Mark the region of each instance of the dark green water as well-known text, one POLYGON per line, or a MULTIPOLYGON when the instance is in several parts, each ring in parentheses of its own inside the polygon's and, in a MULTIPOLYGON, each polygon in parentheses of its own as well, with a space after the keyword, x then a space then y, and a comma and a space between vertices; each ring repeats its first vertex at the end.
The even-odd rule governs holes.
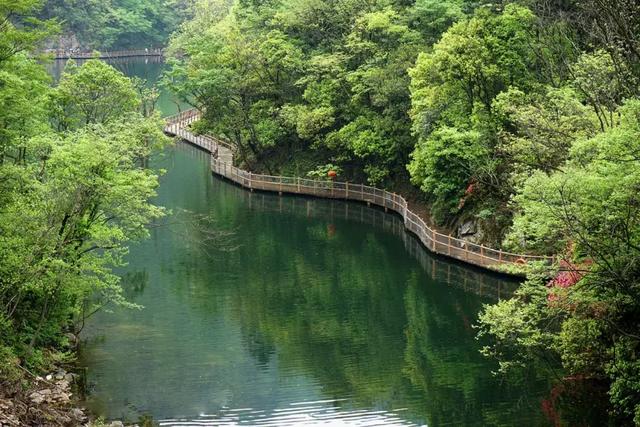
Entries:
POLYGON ((481 356, 473 325, 481 306, 514 289, 515 283, 429 255, 403 228, 398 217, 358 204, 247 192, 210 175, 207 155, 180 142, 155 161, 155 166, 166 169, 156 202, 174 211, 163 226, 152 229, 151 239, 131 248, 128 266, 121 272, 128 299, 145 307, 141 310, 115 310, 94 316, 86 327, 80 365, 87 367, 88 389, 87 405, 106 418, 134 421, 146 414, 162 425, 544 425, 540 401, 548 387, 542 382, 507 383, 490 373, 496 367, 481 356))

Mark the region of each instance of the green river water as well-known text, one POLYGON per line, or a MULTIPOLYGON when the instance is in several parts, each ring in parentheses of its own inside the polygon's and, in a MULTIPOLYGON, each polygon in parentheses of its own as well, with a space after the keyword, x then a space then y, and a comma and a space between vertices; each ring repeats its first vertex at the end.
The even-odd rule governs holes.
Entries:
MULTIPOLYGON (((149 239, 131 248, 127 267, 120 270, 127 298, 145 308, 138 310, 114 309, 92 317, 84 330, 80 364, 87 372, 87 406, 105 418, 135 421, 145 416, 162 425, 545 425, 541 402, 549 390, 547 382, 528 379, 510 383, 490 373, 497 367, 480 355, 473 325, 482 306, 508 294, 518 283, 430 255, 412 236, 404 232, 400 218, 362 204, 248 192, 212 176, 206 154, 179 142, 152 163, 166 170, 155 202, 173 211, 160 227, 153 228, 149 239)), ((164 65, 142 61, 123 61, 115 65, 128 74, 156 80, 164 65)), ((168 115, 177 108, 164 93, 158 106, 168 115)))

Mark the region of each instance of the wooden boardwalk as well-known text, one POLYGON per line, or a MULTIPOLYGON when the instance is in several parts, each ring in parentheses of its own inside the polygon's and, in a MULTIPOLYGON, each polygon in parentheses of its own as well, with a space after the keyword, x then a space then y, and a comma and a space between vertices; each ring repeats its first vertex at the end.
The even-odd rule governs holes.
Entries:
POLYGON ((53 54, 54 59, 89 59, 93 58, 104 59, 120 58, 141 57, 164 57, 164 50, 159 48, 155 49, 122 50, 120 51, 107 51, 103 52, 95 51, 79 51, 58 49, 46 50, 45 53, 53 54))
POLYGON ((511 253, 490 248, 440 233, 429 227, 423 219, 409 209, 407 201, 400 195, 366 185, 327 180, 316 180, 294 177, 276 176, 257 174, 233 166, 234 149, 231 145, 212 136, 196 135, 189 131, 189 124, 199 119, 200 114, 197 110, 192 109, 168 118, 165 133, 178 137, 206 151, 211 154, 211 168, 213 173, 230 180, 246 189, 307 195, 326 198, 360 201, 396 212, 403 218, 404 227, 416 235, 422 244, 432 252, 484 268, 497 271, 504 271, 501 266, 513 264, 524 264, 530 261, 538 261, 553 262, 551 257, 511 253))

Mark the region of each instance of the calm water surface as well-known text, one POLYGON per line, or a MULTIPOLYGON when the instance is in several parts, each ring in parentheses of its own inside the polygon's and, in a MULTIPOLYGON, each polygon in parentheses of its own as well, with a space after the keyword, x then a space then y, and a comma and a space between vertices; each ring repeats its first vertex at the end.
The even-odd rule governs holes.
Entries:
MULTIPOLYGON (((155 166, 166 170, 155 202, 172 210, 173 214, 151 232, 151 238, 131 248, 128 266, 120 271, 128 299, 145 307, 140 310, 115 309, 98 314, 86 325, 80 364, 87 368, 89 389, 87 405, 106 418, 134 421, 145 415, 163 425, 544 425, 540 401, 548 387, 542 382, 506 383, 490 373, 496 367, 481 356, 473 325, 483 303, 491 302, 514 288, 515 283, 429 255, 402 227, 400 218, 360 204, 247 192, 211 176, 205 153, 180 143, 155 160, 155 166)), ((130 66, 130 74, 158 75, 162 64, 130 66)), ((165 94, 161 108, 169 114, 173 105, 165 94)))

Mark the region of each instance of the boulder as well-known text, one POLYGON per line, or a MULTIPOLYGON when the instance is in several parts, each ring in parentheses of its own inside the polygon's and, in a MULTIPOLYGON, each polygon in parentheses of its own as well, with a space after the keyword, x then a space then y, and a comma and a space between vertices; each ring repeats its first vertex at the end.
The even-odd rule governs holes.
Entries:
POLYGON ((476 223, 472 220, 467 220, 469 221, 466 221, 459 227, 458 234, 462 237, 475 234, 477 231, 476 223))

